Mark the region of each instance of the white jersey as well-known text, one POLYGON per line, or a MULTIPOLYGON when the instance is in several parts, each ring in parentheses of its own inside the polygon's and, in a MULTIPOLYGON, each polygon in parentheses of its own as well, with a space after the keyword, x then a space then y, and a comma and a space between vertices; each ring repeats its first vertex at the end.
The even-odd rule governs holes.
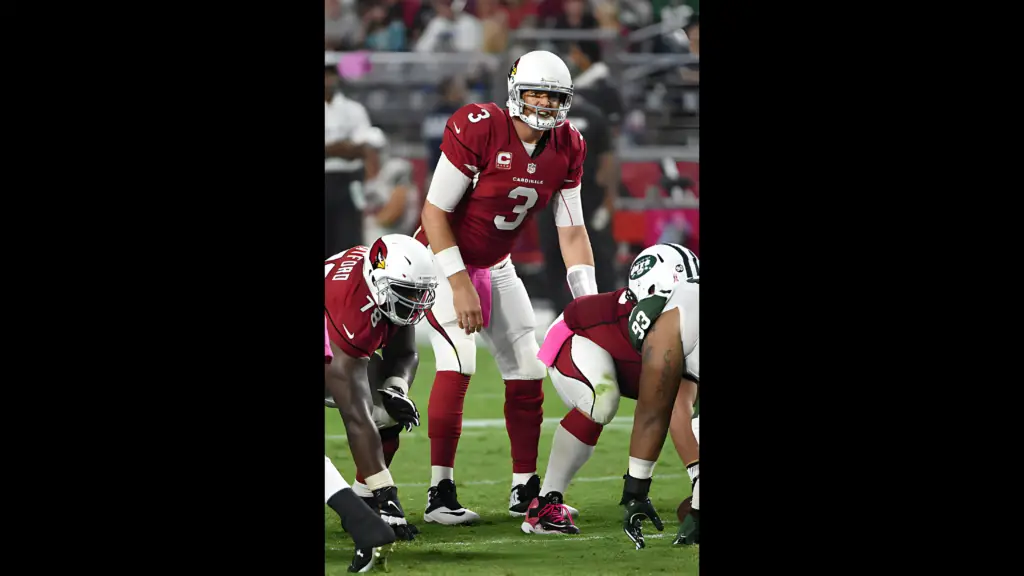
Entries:
POLYGON ((685 363, 685 372, 699 382, 699 283, 682 282, 676 289, 667 301, 662 313, 679 308, 679 325, 685 363))
POLYGON ((679 327, 684 359, 686 376, 699 383, 699 281, 692 280, 678 283, 668 298, 660 296, 650 296, 637 304, 630 316, 629 323, 632 328, 630 337, 635 349, 641 352, 643 341, 649 331, 648 327, 654 324, 658 317, 668 310, 679 309, 679 327))

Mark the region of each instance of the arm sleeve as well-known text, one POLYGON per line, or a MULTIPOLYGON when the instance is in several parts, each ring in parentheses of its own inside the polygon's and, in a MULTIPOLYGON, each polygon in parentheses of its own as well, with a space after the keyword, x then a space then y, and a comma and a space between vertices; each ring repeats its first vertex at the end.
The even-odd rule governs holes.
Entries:
POLYGON ((467 190, 471 180, 450 161, 445 154, 442 154, 435 169, 426 198, 426 201, 446 212, 453 212, 458 205, 467 190))
POLYGON ((584 224, 581 197, 581 182, 587 151, 586 144, 582 135, 576 128, 570 125, 572 138, 572 157, 569 164, 569 170, 563 183, 562 188, 555 199, 555 221, 557 226, 572 226, 584 224))
POLYGON ((587 153, 587 146, 581 133, 572 126, 572 143, 571 150, 572 157, 569 164, 569 169, 562 187, 564 189, 578 187, 580 186, 583 173, 583 168, 587 153))
POLYGON ((573 188, 559 190, 555 199, 554 216, 556 226, 561 227, 584 225, 584 220, 581 199, 581 186, 578 185, 573 188))

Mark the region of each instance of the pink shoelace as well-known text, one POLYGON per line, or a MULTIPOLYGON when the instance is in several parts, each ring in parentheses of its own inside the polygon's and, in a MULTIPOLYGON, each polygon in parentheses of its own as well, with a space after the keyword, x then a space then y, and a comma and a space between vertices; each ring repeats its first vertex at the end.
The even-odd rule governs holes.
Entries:
POLYGON ((539 515, 539 517, 549 517, 549 520, 556 524, 565 524, 568 520, 568 524, 574 524, 570 515, 568 514, 565 506, 561 504, 553 504, 549 503, 544 506, 539 515))

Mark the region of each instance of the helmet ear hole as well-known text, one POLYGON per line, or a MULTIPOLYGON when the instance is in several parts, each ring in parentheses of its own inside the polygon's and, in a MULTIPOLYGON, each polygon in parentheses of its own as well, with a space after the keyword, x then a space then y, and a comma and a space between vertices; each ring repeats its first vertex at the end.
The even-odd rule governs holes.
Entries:
POLYGON ((656 285, 652 284, 649 289, 648 292, 648 296, 653 295, 655 292, 655 286, 656 285))

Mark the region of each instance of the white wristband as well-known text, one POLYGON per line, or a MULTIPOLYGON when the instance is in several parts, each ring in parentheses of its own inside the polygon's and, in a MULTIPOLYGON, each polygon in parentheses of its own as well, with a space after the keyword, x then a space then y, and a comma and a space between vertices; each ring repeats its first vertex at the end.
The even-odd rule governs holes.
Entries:
POLYGON ((394 387, 400 389, 403 393, 407 395, 409 387, 408 383, 402 378, 393 376, 388 378, 384 381, 384 388, 394 387))
POLYGON ((462 259, 460 250, 458 246, 452 246, 435 254, 435 257, 440 265, 443 272, 446 278, 466 269, 462 259))
POLYGON ((584 295, 597 294, 596 274, 594 266, 583 264, 578 264, 569 268, 566 278, 574 299, 584 295))

